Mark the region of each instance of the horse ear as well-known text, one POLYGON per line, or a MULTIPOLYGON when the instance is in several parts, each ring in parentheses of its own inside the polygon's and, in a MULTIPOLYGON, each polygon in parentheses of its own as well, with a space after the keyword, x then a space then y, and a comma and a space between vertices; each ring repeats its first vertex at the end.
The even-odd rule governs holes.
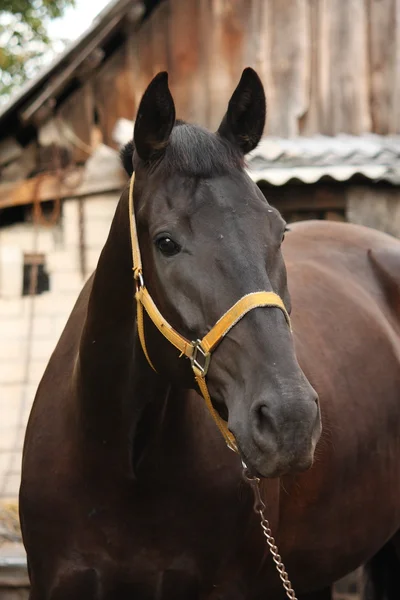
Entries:
POLYGON ((221 123, 218 132, 220 136, 225 138, 239 147, 244 154, 248 153, 256 147, 260 140, 265 126, 266 110, 266 100, 263 85, 257 73, 251 68, 246 68, 243 72, 240 81, 229 102, 227 112, 221 123))
POLYGON ((175 122, 175 108, 173 99, 168 86, 168 72, 161 72, 153 78, 146 90, 141 100, 136 118, 134 130, 134 143, 138 156, 144 161, 148 162, 160 156, 164 151, 167 145, 173 127, 175 122))

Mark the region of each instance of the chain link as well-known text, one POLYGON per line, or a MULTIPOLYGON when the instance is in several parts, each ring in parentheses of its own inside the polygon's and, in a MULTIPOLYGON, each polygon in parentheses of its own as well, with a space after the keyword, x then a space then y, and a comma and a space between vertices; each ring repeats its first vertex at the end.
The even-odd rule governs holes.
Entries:
POLYGON ((288 598, 291 600, 298 600, 294 591, 277 546, 271 530, 269 522, 265 515, 266 506, 261 497, 259 485, 260 483, 260 479, 252 475, 245 464, 243 464, 243 474, 244 480, 251 486, 254 496, 254 512, 259 515, 263 533, 267 541, 268 546, 284 589, 288 598))

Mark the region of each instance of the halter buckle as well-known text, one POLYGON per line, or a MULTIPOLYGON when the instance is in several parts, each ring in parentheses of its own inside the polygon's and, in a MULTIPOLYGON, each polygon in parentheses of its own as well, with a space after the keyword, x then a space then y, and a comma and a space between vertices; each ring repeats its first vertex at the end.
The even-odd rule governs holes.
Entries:
POLYGON ((211 354, 204 351, 201 345, 201 340, 191 341, 192 349, 193 347, 192 353, 190 357, 191 364, 193 369, 197 369, 201 373, 201 377, 205 377, 208 371, 209 366, 211 358, 211 354))
POLYGON ((134 276, 136 288, 136 292, 139 292, 140 289, 144 287, 144 281, 143 276, 141 271, 136 271, 138 272, 134 272, 134 276))

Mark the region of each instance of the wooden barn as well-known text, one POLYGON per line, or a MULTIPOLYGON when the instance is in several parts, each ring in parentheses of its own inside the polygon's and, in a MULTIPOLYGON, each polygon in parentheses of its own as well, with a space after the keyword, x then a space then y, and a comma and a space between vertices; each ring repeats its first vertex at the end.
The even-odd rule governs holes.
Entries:
POLYGON ((88 31, 23 89, 0 112, 0 334, 0 497, 14 497, 18 492, 20 455, 26 419, 40 378, 82 284, 95 267, 121 190, 127 179, 119 164, 118 149, 132 136, 132 122, 142 93, 153 75, 166 68, 180 117, 216 129, 244 66, 256 67, 265 84, 268 102, 268 118, 264 139, 248 159, 249 172, 273 205, 277 206, 289 221, 306 218, 350 219, 400 236, 400 69, 399 1, 393 0, 114 0, 99 14, 88 31))
POLYGON ((387 0, 114 0, 99 14, 88 31, 34 80, 29 82, 0 113, 0 412, 0 498, 14 497, 18 492, 21 450, 25 424, 39 380, 82 284, 96 265, 121 190, 126 180, 118 159, 118 148, 132 136, 132 122, 142 93, 153 75, 166 68, 180 117, 216 129, 244 66, 256 67, 265 84, 268 101, 268 119, 264 139, 248 160, 248 171, 272 203, 278 207, 289 221, 308 217, 352 220, 400 235, 400 69, 399 1, 387 0))
MULTIPOLYGON (((23 435, 37 384, 84 281, 94 269, 126 177, 119 163, 118 150, 132 136, 132 125, 140 98, 151 77, 161 70, 168 70, 178 116, 216 130, 244 66, 255 67, 265 84, 268 103, 267 127, 261 144, 248 158, 248 170, 272 204, 278 207, 289 221, 312 217, 354 221, 400 236, 400 0, 114 0, 99 14, 88 31, 24 88, 0 112, 0 500, 17 498, 23 435)), ((21 586, 27 585, 23 556, 9 562, 16 568, 21 586)), ((10 597, 14 580, 6 577, 10 597)), ((0 588, 2 565, 0 552, 0 588)))
MULTIPOLYGON (((118 135, 120 119, 132 120, 145 87, 154 74, 163 69, 168 70, 179 116, 211 128, 217 128, 243 67, 249 64, 257 69, 265 84, 268 101, 268 118, 264 141, 248 164, 253 177, 262 182, 270 197, 286 213, 314 213, 320 216, 333 210, 343 216, 348 208, 356 220, 360 201, 370 205, 370 196, 359 189, 353 195, 348 188, 364 184, 364 192, 373 187, 373 197, 380 197, 390 215, 386 224, 380 215, 379 226, 393 229, 396 199, 400 142, 397 135, 400 125, 400 91, 398 22, 400 13, 396 0, 125 0, 114 0, 97 18, 90 29, 53 64, 25 87, 0 113, 0 207, 28 206, 34 201, 51 203, 58 194, 61 200, 72 195, 87 196, 87 189, 78 189, 82 167, 100 144, 117 150, 119 142, 131 134, 118 135)), ((48 204, 43 209, 51 212, 48 204)))

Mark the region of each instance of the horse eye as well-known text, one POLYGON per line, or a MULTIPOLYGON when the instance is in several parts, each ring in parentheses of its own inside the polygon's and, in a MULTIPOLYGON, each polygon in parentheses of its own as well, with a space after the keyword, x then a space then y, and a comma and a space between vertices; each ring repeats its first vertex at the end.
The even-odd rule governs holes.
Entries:
POLYGON ((179 253, 182 248, 168 236, 162 236, 157 239, 155 243, 157 247, 164 256, 170 257, 175 255, 179 253))

